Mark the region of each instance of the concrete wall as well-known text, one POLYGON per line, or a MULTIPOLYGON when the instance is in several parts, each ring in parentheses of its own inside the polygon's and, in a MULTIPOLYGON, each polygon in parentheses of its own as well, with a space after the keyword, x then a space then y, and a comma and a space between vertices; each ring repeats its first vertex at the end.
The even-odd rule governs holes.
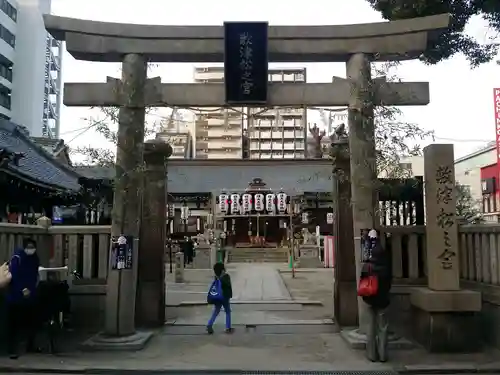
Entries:
POLYGON ((469 186, 473 199, 478 200, 482 199, 481 178, 481 167, 491 165, 497 161, 496 148, 497 147, 493 146, 472 154, 469 156, 455 160, 455 178, 460 184, 469 186))
POLYGON ((47 34, 45 30, 42 15, 42 4, 36 1, 20 0, 18 9, 17 30, 13 77, 13 81, 11 117, 12 121, 26 127, 32 136, 42 136, 42 124, 44 101, 45 69, 46 53, 46 40, 47 34))

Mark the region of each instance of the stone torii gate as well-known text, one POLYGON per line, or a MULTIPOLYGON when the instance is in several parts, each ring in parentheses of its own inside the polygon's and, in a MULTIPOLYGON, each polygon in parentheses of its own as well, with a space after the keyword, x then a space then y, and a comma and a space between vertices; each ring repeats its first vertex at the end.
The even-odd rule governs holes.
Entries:
MULTIPOLYGON (((426 48, 430 39, 435 37, 450 23, 448 14, 422 18, 379 23, 335 26, 269 26, 269 62, 346 62, 347 79, 336 79, 333 83, 269 84, 267 106, 349 106, 349 135, 352 203, 355 250, 343 249, 345 264, 359 263, 361 229, 376 226, 374 184, 376 178, 373 115, 373 105, 425 105, 429 103, 429 86, 427 82, 393 83, 371 79, 370 66, 371 61, 406 60, 418 58, 426 48)), ((65 40, 67 49, 76 59, 90 61, 121 62, 123 67, 122 80, 110 78, 104 83, 69 83, 65 85, 64 104, 70 106, 120 106, 117 158, 117 179, 113 215, 112 235, 119 235, 123 230, 138 236, 138 203, 140 178, 136 172, 143 164, 144 117, 147 106, 204 107, 225 107, 224 84, 162 84, 160 78, 147 79, 147 62, 224 62, 224 32, 222 26, 164 26, 125 24, 99 22, 46 15, 44 19, 47 30, 58 40, 65 40), (128 136, 133 142, 126 141, 128 136)), ((137 335, 135 328, 135 288, 141 289, 142 278, 140 273, 137 281, 136 261, 131 271, 125 273, 110 269, 108 273, 105 336, 121 337, 120 342, 144 342, 149 335, 137 335)), ((158 262, 153 262, 149 251, 148 267, 163 267, 163 249, 157 249, 158 262)), ((366 325, 363 303, 359 302, 361 333, 366 325)), ((342 302, 356 304, 356 294, 351 292, 342 302)), ((161 275, 157 268, 144 271, 151 275, 161 275)), ((142 246, 137 255, 141 259, 142 246)))

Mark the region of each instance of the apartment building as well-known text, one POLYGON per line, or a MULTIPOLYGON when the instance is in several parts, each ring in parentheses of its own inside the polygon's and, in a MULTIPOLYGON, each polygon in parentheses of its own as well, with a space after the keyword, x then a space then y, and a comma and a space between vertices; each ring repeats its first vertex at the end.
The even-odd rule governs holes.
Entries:
POLYGON ((0 117, 14 122, 25 127, 32 136, 38 137, 43 136, 53 138, 57 138, 59 134, 59 116, 61 105, 61 89, 62 83, 61 70, 62 46, 61 42, 56 41, 46 32, 42 15, 51 12, 51 0, 0 0, 0 117))
MULTIPOLYGON (((249 157, 253 159, 288 158, 302 158, 307 157, 307 107, 300 108, 248 108, 248 121, 249 157)), ((269 81, 273 83, 306 83, 306 69, 283 68, 285 69, 273 69, 269 70, 269 81)))
MULTIPOLYGON (((251 158, 304 158, 307 153, 306 147, 307 127, 307 113, 306 108, 278 108, 274 109, 250 107, 252 108, 206 108, 200 109, 196 117, 195 134, 195 157, 221 159, 250 157, 251 158), (244 142, 248 136, 248 150, 244 150, 244 142)), ((306 82, 306 68, 269 69, 269 81, 275 83, 306 82)), ((206 83, 224 83, 224 68, 220 66, 196 67, 194 73, 194 81, 201 84, 206 83)))
MULTIPOLYGON (((242 148, 243 144, 242 139, 245 122, 244 108, 200 108, 195 118, 195 158, 204 159, 230 159, 234 158, 241 159, 243 156, 242 148)), ((224 82, 224 67, 210 66, 212 67, 196 67, 194 73, 194 81, 201 84, 208 83, 220 83, 224 82)))
POLYGON ((170 159, 192 159, 194 156, 194 122, 181 120, 173 121, 162 129, 162 130, 156 133, 156 139, 169 143, 172 147, 172 154, 170 159))

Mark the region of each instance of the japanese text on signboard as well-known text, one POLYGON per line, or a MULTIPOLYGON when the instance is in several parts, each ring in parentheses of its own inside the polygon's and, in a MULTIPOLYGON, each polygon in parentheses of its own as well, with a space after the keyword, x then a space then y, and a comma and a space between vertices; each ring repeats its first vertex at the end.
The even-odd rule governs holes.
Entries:
POLYGON ((239 35, 240 45, 240 58, 241 80, 241 84, 242 92, 246 95, 251 95, 252 90, 253 86, 252 71, 253 67, 252 59, 253 51, 252 40, 252 36, 248 32, 244 32, 239 35))
POLYGON ((453 199, 453 194, 455 194, 454 186, 453 169, 449 166, 437 166, 435 178, 437 188, 436 191, 436 204, 439 208, 436 218, 437 224, 443 231, 442 238, 442 251, 438 257, 439 260, 443 269, 448 270, 453 269, 453 259, 457 256, 452 246, 450 230, 455 223, 455 207, 451 204, 453 199))
POLYGON ((229 104, 252 104, 265 103, 267 99, 268 65, 268 24, 265 22, 228 22, 224 24, 225 53, 224 60, 224 78, 226 93, 226 102, 229 104))

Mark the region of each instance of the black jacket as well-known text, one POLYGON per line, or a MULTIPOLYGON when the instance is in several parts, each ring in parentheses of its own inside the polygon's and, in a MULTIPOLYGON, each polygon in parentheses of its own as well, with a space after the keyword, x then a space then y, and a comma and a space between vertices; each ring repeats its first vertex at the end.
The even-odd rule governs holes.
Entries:
POLYGON ((378 291, 375 296, 363 297, 363 299, 366 303, 375 308, 383 309, 389 306, 390 302, 390 291, 392 284, 392 258, 390 252, 385 249, 383 249, 379 239, 367 239, 371 256, 364 259, 361 272, 361 278, 371 275, 377 276, 378 282, 378 291))
POLYGON ((228 300, 232 298, 233 294, 232 293, 232 287, 230 275, 226 273, 222 273, 220 277, 222 292, 224 298, 228 300))

